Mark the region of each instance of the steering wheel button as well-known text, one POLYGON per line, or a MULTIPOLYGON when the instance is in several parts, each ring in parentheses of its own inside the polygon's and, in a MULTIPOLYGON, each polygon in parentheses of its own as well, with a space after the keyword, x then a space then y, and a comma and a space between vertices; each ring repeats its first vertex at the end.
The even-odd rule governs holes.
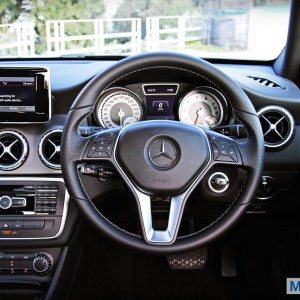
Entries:
POLYGON ((108 156, 110 155, 106 152, 97 152, 97 157, 102 158, 110 157, 108 156))
POLYGON ((101 152, 106 151, 106 147, 104 146, 98 146, 97 148, 97 152, 101 152))
POLYGON ((229 154, 228 150, 220 150, 220 154, 224 156, 228 156, 229 154))
POLYGON ((105 146, 109 144, 114 140, 112 139, 107 138, 99 140, 97 142, 98 145, 105 146))
POLYGON ((238 161, 236 153, 233 146, 230 146, 228 152, 229 150, 229 154, 232 159, 236 162, 238 161))
POLYGON ((110 156, 112 155, 112 147, 110 146, 109 145, 106 149, 106 153, 110 156))
POLYGON ((219 136, 212 134, 208 134, 210 140, 213 141, 220 141, 220 140, 219 136))
POLYGON ((214 144, 212 144, 213 157, 215 161, 216 160, 220 154, 218 147, 214 144))
POLYGON ((220 151, 220 155, 227 156, 229 155, 229 149, 230 145, 222 143, 221 142, 218 146, 218 147, 220 151))
POLYGON ((91 154, 92 156, 95 152, 97 148, 97 143, 95 142, 94 141, 89 149, 88 156, 89 157, 91 157, 91 154))
POLYGON ((107 134, 106 137, 107 138, 114 138, 118 135, 114 132, 111 132, 107 134))
POLYGON ((228 155, 224 156, 226 155, 221 155, 215 160, 225 162, 232 162, 235 160, 233 159, 228 155))

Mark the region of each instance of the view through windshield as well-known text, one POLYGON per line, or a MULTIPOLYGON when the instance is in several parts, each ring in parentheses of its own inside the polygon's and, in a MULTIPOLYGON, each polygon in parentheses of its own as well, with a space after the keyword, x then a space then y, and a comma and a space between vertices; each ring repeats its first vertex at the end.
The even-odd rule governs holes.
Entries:
POLYGON ((155 0, 0 0, 0 57, 41 57, 105 55, 128 55, 146 51, 165 50, 173 50, 180 51, 205 58, 221 58, 270 60, 276 58, 285 45, 286 41, 289 17, 290 1, 284 0, 155 0))

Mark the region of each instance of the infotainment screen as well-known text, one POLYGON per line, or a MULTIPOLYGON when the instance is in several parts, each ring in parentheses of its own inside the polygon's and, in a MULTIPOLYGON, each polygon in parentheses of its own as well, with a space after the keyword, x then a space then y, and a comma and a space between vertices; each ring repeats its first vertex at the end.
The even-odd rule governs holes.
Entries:
POLYGON ((0 77, 0 112, 35 112, 36 108, 35 107, 35 93, 36 89, 35 84, 35 77, 0 77))
POLYGON ((51 102, 49 80, 49 71, 45 68, 0 68, 0 123, 36 123, 47 122, 51 116, 51 102))

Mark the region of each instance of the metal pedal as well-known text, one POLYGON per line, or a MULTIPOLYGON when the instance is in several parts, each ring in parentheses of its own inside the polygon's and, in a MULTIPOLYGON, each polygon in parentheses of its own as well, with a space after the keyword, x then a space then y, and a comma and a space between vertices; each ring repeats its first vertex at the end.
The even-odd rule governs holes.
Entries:
POLYGON ((167 258, 168 264, 171 269, 176 270, 189 270, 200 269, 204 268, 205 265, 207 260, 207 247, 202 248, 198 249, 192 251, 180 254, 174 255, 168 255, 167 258))

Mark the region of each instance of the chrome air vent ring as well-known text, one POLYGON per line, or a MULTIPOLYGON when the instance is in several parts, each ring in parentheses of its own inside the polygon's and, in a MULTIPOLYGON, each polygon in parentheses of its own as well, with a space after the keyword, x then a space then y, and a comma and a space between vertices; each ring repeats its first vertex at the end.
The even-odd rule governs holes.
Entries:
POLYGON ((60 144, 62 132, 62 129, 56 129, 48 132, 42 137, 39 143, 38 150, 39 156, 41 160, 44 164, 50 168, 57 170, 61 170, 60 157, 60 144))
POLYGON ((275 106, 267 106, 260 109, 257 113, 261 123, 264 135, 265 143, 265 147, 271 149, 276 149, 281 148, 288 145, 291 141, 294 134, 295 126, 295 122, 293 117, 289 111, 283 107, 274 105, 275 106))
POLYGON ((21 166, 27 157, 28 153, 28 145, 26 140, 23 135, 15 131, 9 130, 5 130, 0 132, 0 170, 4 171, 8 171, 13 170, 21 166))

